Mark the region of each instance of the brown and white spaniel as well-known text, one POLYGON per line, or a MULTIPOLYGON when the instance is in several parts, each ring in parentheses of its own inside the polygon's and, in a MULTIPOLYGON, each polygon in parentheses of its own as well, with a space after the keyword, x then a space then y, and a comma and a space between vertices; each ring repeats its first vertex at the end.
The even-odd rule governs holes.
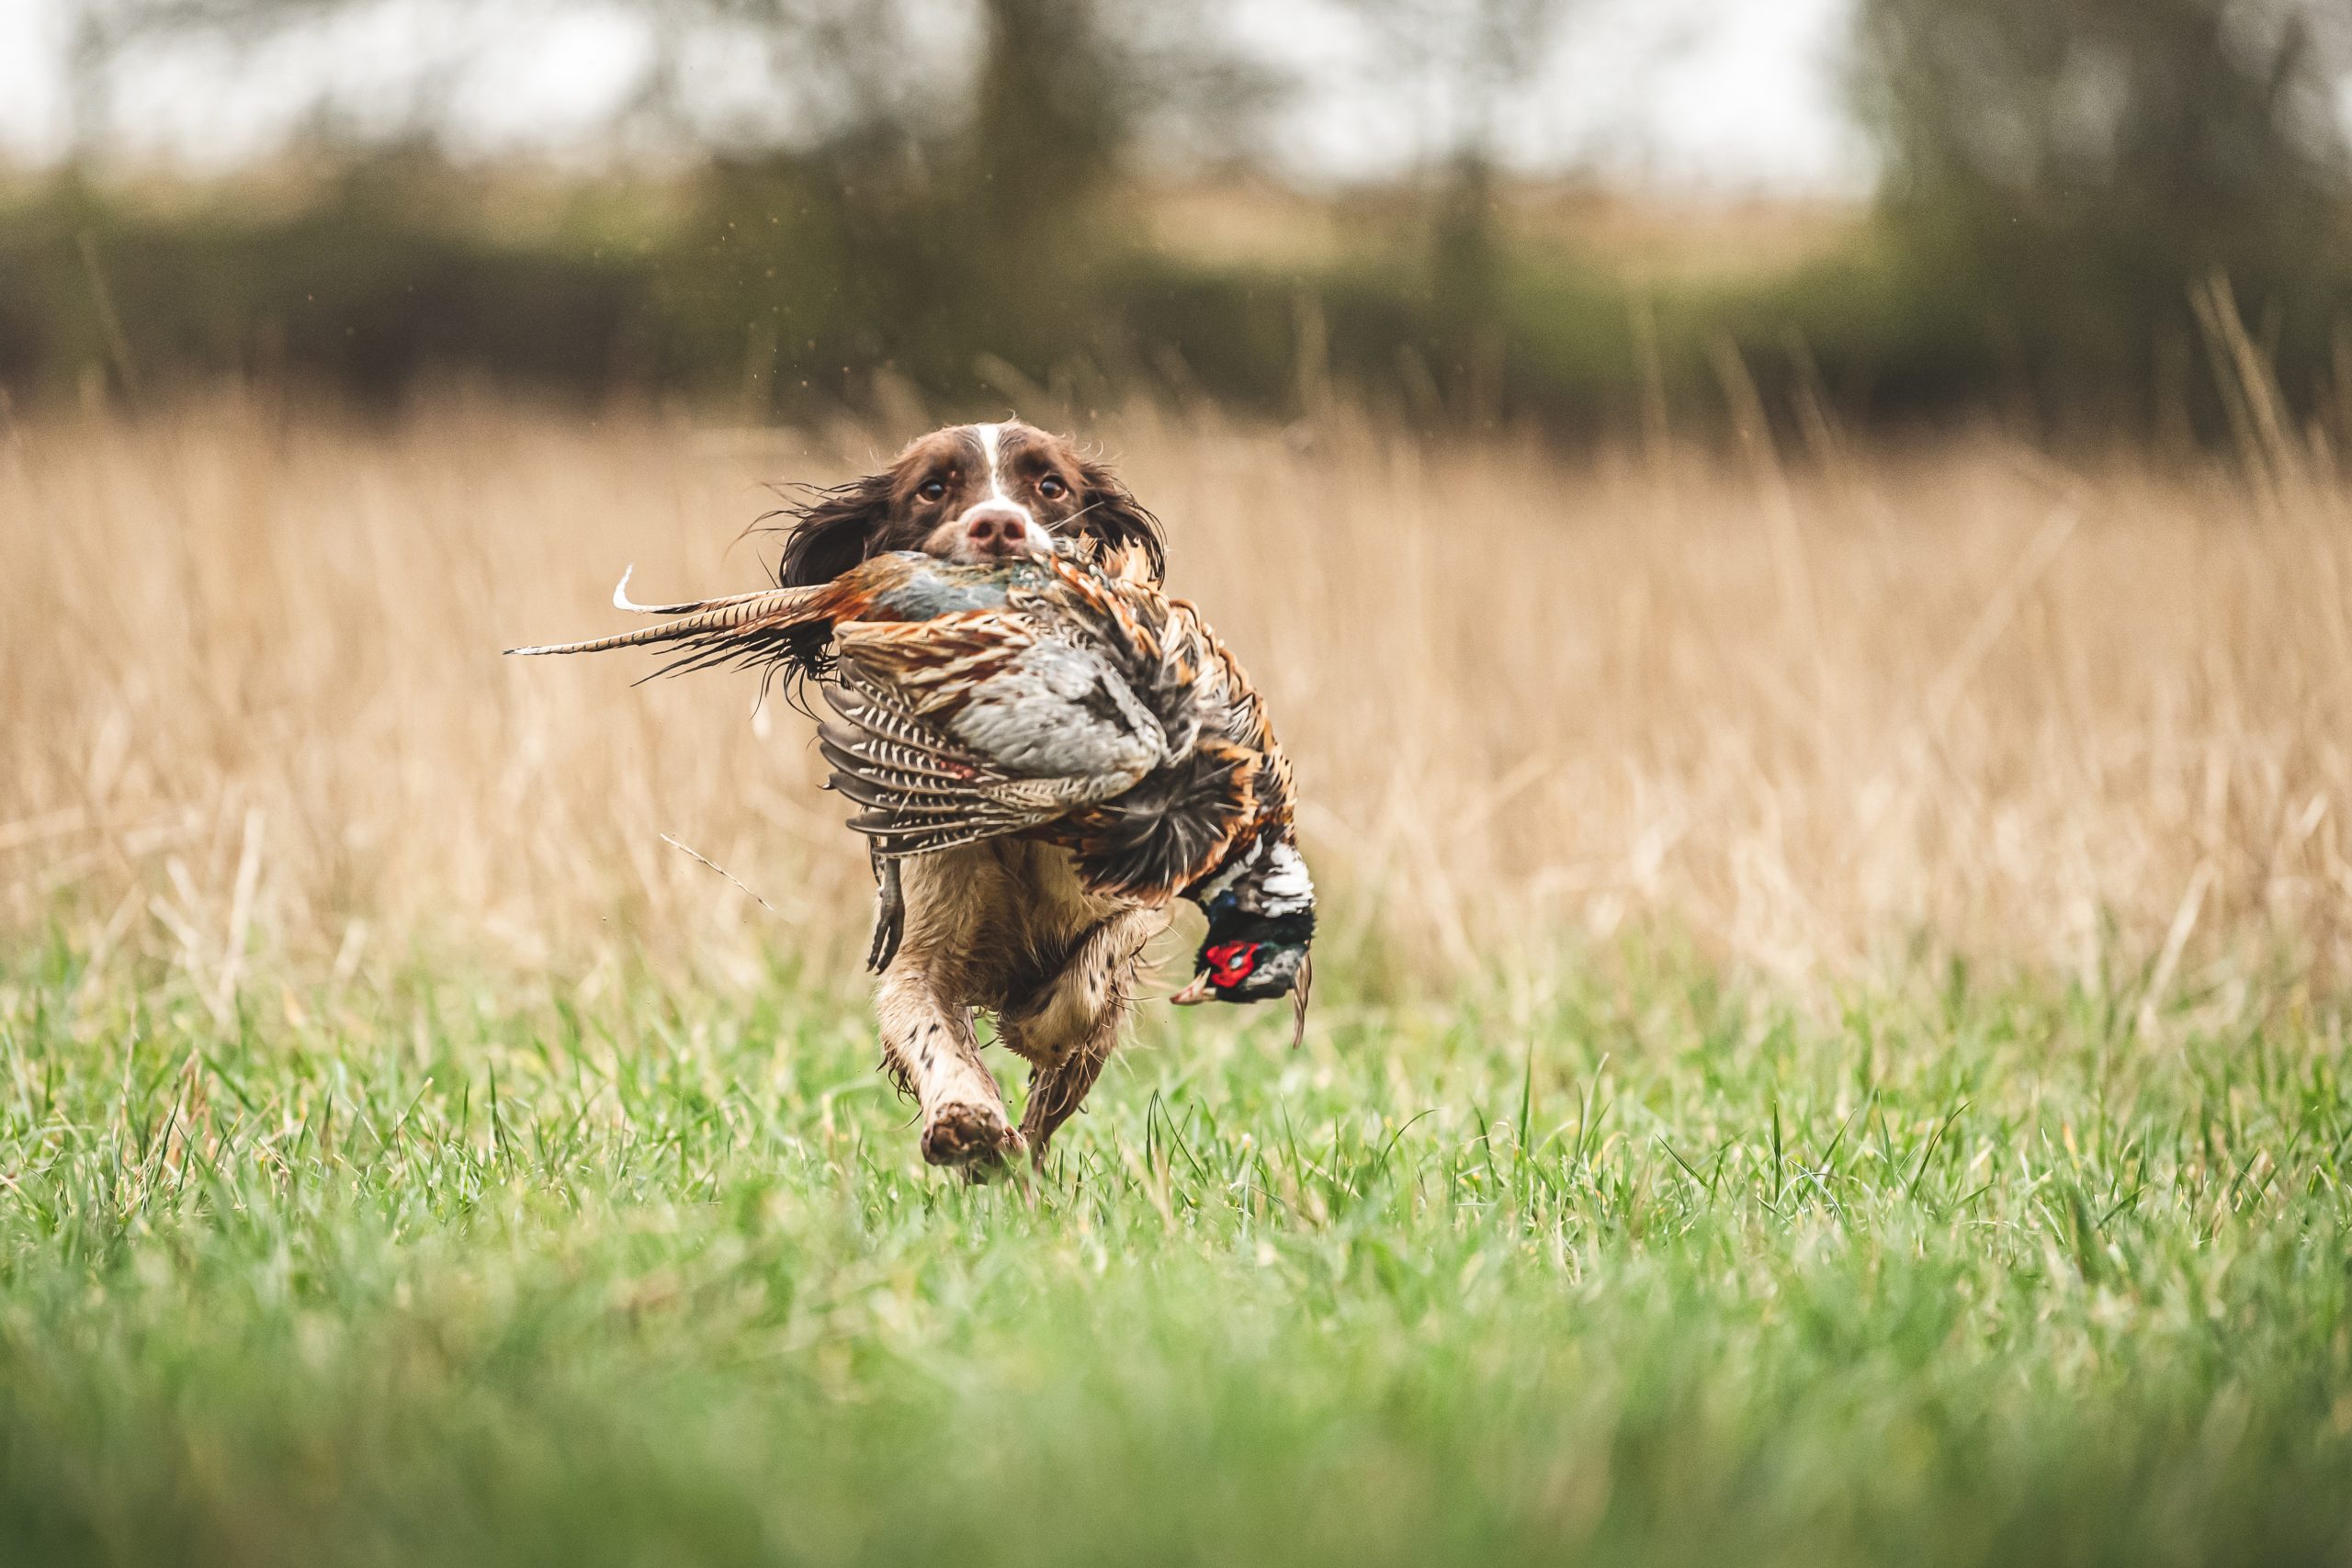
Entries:
MULTIPOLYGON (((1090 891, 1078 875, 1068 851, 1018 838, 999 838, 899 863, 877 863, 883 906, 876 949, 877 1016, 885 1069, 922 1106, 923 1157, 978 1176, 1023 1151, 1041 1161, 1055 1129, 1077 1109, 1112 1053, 1128 1008, 1144 944, 1165 924, 1164 913, 1090 891), (994 1014, 998 1039, 1031 1065, 1029 1096, 1017 1131, 976 1040, 974 1009, 994 1014)), ((778 578, 784 587, 824 583, 875 553, 915 549, 967 563, 1049 547, 1051 538, 1078 536, 1143 556, 1155 580, 1165 572, 1160 525, 1105 467, 1082 456, 1068 440, 1017 423, 946 427, 912 442, 885 470, 817 493, 788 525, 778 578)))
POLYGON ((1106 547, 1137 547, 1147 555, 1155 579, 1165 571, 1160 525, 1105 466, 1083 456, 1068 439, 1014 422, 945 427, 911 442, 887 468, 817 493, 815 499, 794 511, 779 570, 780 586, 808 586, 830 581, 869 556, 891 550, 920 550, 961 562, 1029 549, 1028 534, 1089 537, 1106 547))

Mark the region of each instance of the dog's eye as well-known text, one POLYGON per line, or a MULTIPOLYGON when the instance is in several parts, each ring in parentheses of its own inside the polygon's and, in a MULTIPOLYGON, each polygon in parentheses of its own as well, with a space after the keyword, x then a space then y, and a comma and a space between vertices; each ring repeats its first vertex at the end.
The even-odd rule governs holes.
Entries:
POLYGON ((924 500, 937 502, 944 497, 946 491, 946 484, 942 480, 935 479, 927 481, 920 487, 918 494, 924 500))
POLYGON ((1057 475, 1047 474, 1039 480, 1038 490, 1041 496, 1046 499, 1057 499, 1068 493, 1069 487, 1057 475))

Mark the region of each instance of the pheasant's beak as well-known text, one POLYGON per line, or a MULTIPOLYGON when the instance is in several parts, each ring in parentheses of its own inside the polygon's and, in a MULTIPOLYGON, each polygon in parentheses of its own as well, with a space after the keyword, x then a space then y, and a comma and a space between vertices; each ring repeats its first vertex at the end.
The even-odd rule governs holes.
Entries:
POLYGON ((1169 998, 1172 1004, 1180 1006, 1198 1005, 1212 999, 1208 973, 1204 970, 1195 976, 1188 985, 1169 998))

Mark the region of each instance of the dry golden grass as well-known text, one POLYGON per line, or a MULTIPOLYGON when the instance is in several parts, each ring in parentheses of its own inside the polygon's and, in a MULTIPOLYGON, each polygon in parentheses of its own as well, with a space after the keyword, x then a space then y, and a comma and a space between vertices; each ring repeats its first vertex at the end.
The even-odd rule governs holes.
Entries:
MULTIPOLYGON (((1331 940, 1428 973, 1541 963, 1562 939, 1652 925, 1780 975, 1837 978, 1883 964, 1917 945, 2079 972, 2193 978, 2216 958, 2282 954, 2333 983, 2352 971, 2352 492, 2278 444, 2259 468, 2163 473, 2125 460, 2075 471, 1987 437, 1894 456, 1821 455, 1802 468, 1624 452, 1576 461, 1507 444, 1468 448, 1402 438, 1337 412, 1287 434, 1140 411, 1089 429, 1172 527, 1175 587, 1202 603, 1269 692, 1304 781, 1307 848, 1334 899, 1331 940)), ((910 432, 712 436, 653 417, 587 423, 455 399, 383 430, 224 401, 141 423, 42 421, 1 430, 0 930, 66 919, 101 949, 174 954, 221 1000, 275 964, 378 964, 414 950, 595 975, 639 952, 748 976, 764 947, 852 975, 867 903, 865 866, 789 709, 753 718, 751 678, 707 676, 631 688, 642 661, 503 661, 500 648, 606 628, 605 594, 628 562, 644 598, 751 585, 765 552, 739 532, 774 502, 763 481, 839 478, 910 432), (662 840, 667 833, 725 866, 775 907, 772 915, 662 840)))

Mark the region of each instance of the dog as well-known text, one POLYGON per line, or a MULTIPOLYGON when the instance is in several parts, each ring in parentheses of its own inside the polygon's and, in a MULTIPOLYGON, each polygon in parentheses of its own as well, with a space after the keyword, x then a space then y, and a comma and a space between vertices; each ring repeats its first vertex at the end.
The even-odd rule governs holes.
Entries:
POLYGON ((1165 575, 1165 547, 1162 527, 1105 466, 1083 456, 1069 439, 1015 422, 945 427, 910 442, 888 467, 865 477, 817 491, 807 504, 789 509, 778 586, 805 587, 830 581, 864 559, 885 551, 919 550, 962 563, 1020 554, 1031 547, 1031 536, 1086 538, 1107 550, 1139 549, 1155 581, 1165 575))
MULTIPOLYGON (((1118 1043, 1145 946, 1167 916, 1088 891, 1066 850, 1012 838, 919 856, 884 878, 876 1004, 884 1069, 921 1108, 922 1157, 977 1179, 1024 1153, 1042 1168, 1053 1134, 1080 1107, 1118 1043), (1031 1065, 1029 1096, 1017 1129, 978 1044, 974 1010, 992 1013, 999 1040, 1031 1065)), ((1076 537, 1136 562, 1157 582, 1166 571, 1161 525, 1109 469, 1063 437, 1012 422, 945 427, 913 441, 883 470, 818 492, 786 522, 778 584, 792 588, 826 582, 878 552, 912 549, 966 564, 1007 558, 1076 537)))

